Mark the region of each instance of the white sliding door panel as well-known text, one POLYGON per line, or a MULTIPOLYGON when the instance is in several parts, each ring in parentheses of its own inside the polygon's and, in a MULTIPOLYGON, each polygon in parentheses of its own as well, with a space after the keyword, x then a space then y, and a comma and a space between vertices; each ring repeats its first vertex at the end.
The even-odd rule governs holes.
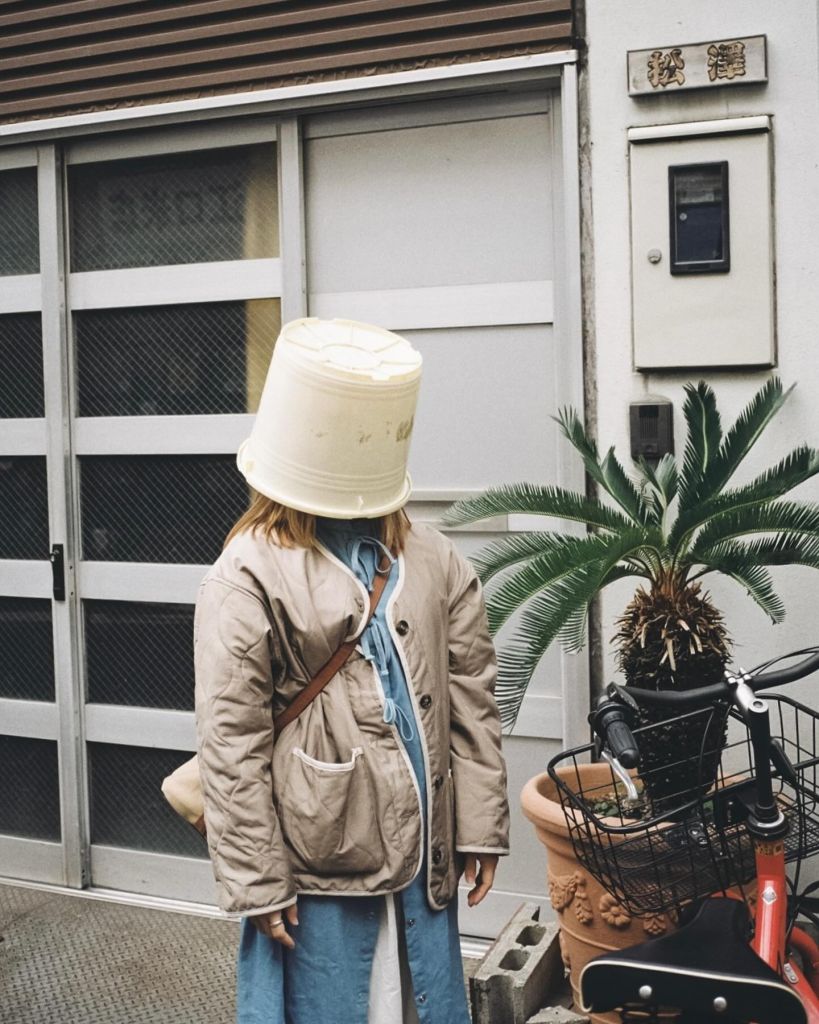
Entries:
POLYGON ((402 333, 421 351, 424 361, 423 378, 415 424, 410 466, 413 482, 418 489, 445 488, 476 490, 505 482, 554 479, 558 467, 548 438, 554 433, 549 416, 556 404, 557 384, 552 367, 553 332, 550 326, 529 325, 521 327, 488 327, 402 333))
POLYGON ((548 113, 521 117, 437 125, 307 140, 306 147, 308 259, 308 285, 311 293, 417 288, 429 286, 547 280, 552 279, 551 132, 548 113))
MULTIPOLYGON (((561 107, 552 93, 528 105, 498 96, 476 97, 443 107, 434 101, 321 117, 307 122, 304 131, 308 310, 310 315, 368 320, 403 334, 421 351, 425 364, 409 465, 415 489, 409 512, 444 508, 454 498, 506 482, 567 483, 554 415, 563 404, 582 405, 578 375, 566 371, 580 356, 565 349, 577 335, 567 328, 571 298, 564 264, 562 186, 561 107)), ((494 936, 522 900, 535 898, 548 908, 543 855, 532 828, 518 807, 521 786, 559 747, 586 685, 584 666, 555 649, 546 653, 528 690, 513 734, 504 738, 512 822, 512 855, 501 862, 495 890, 479 909, 468 909, 461 898, 460 929, 466 935, 494 936)), ((464 555, 520 526, 497 516, 493 522, 455 533, 464 555)), ((520 619, 515 615, 495 641, 500 649, 520 619)), ((559 525, 542 519, 542 529, 559 525)))

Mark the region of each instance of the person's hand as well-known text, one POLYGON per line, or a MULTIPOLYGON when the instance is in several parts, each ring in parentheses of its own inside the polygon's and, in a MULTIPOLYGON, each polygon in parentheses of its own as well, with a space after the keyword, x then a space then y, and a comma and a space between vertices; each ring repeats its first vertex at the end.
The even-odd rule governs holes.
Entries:
POLYGON ((475 886, 467 893, 467 902, 470 907, 474 906, 481 902, 492 887, 499 857, 497 854, 483 854, 465 853, 464 877, 468 883, 475 886), (476 868, 479 862, 481 869, 476 868))
POLYGON ((295 943, 285 926, 285 919, 292 926, 298 926, 297 902, 283 909, 255 915, 249 915, 252 922, 261 933, 291 949, 295 947, 295 943))

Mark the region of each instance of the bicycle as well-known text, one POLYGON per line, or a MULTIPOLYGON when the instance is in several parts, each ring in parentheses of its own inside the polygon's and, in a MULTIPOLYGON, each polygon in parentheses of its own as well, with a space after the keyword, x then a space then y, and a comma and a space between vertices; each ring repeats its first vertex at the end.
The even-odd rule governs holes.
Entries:
POLYGON ((773 659, 749 673, 726 674, 724 681, 692 691, 650 691, 612 684, 589 717, 596 742, 559 753, 547 766, 557 787, 575 854, 582 865, 632 914, 677 913, 681 927, 667 935, 593 958, 581 971, 580 990, 584 1012, 602 1013, 620 1009, 621 1020, 653 1022, 670 1007, 680 1012, 679 1024, 732 1021, 762 1024, 819 1024, 819 946, 795 922, 800 913, 818 922, 819 901, 811 896, 819 882, 796 894, 802 860, 819 851, 819 713, 781 694, 759 692, 803 678, 819 668, 819 648, 810 648, 773 659), (703 729, 695 783, 683 792, 662 795, 658 810, 650 803, 654 768, 646 770, 639 749, 651 733, 693 718, 703 729), (609 762, 611 780, 584 789, 578 766, 593 754, 609 762), (636 726, 642 709, 654 707, 677 715, 636 726), (790 667, 772 671, 771 665, 797 656, 804 659, 790 667), (756 907, 752 916, 750 884, 756 883, 756 907), (796 862, 794 880, 787 879, 786 864, 796 862), (771 731, 772 709, 778 726, 771 731), (729 736, 739 727, 739 740, 729 736))

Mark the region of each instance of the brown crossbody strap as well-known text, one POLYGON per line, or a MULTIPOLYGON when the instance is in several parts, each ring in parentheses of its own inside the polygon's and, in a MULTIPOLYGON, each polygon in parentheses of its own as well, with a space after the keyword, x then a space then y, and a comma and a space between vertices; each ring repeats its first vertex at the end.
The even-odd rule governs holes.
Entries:
MULTIPOLYGON (((349 658, 356 646, 359 637, 355 637, 341 645, 307 685, 287 707, 274 720, 274 743, 283 728, 301 714, 324 688, 349 658)), ((361 634, 371 620, 384 590, 390 573, 391 564, 384 554, 376 571, 376 575, 370 597, 369 612, 361 634)))

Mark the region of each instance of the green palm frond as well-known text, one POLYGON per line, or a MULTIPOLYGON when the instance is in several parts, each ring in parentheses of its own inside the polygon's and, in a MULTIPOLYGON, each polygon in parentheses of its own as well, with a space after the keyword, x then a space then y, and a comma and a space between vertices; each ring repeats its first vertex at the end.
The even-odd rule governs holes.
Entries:
POLYGON ((752 541, 742 545, 745 557, 750 561, 755 561, 764 566, 801 565, 819 569, 819 537, 799 536, 792 534, 781 534, 776 536, 752 541))
POLYGON ((521 630, 498 653, 498 677, 495 689, 495 695, 503 726, 513 726, 530 680, 542 656, 576 609, 586 606, 599 588, 602 569, 593 563, 572 574, 551 588, 536 596, 527 610, 521 630))
POLYGON ((748 505, 727 511, 713 517, 703 526, 690 553, 691 561, 696 561, 700 554, 719 543, 756 533, 771 533, 782 532, 819 536, 819 507, 809 504, 785 501, 776 501, 760 506, 748 505))
POLYGON ((550 550, 555 544, 559 544, 567 535, 551 531, 530 531, 507 535, 498 540, 491 542, 470 556, 470 560, 481 582, 485 585, 498 573, 514 565, 550 550))
POLYGON ((609 559, 613 552, 624 550, 635 553, 658 539, 645 530, 633 529, 617 536, 601 535, 583 537, 559 536, 552 541, 549 549, 534 557, 522 567, 506 575, 487 595, 486 605, 490 629, 494 634, 519 607, 547 587, 552 587, 563 579, 584 569, 587 565, 609 559))
POLYGON ((760 539, 743 544, 729 541, 713 546, 703 559, 704 569, 696 575, 704 575, 709 572, 717 571, 730 576, 744 585, 752 597, 770 616, 775 623, 783 620, 785 613, 784 605, 773 590, 773 583, 765 566, 801 565, 819 569, 819 537, 782 533, 776 536, 760 539))
POLYGON ((610 447, 601 464, 601 471, 604 482, 604 486, 607 491, 636 523, 646 524, 650 518, 650 514, 644 502, 640 491, 633 481, 629 478, 624 468, 614 454, 614 449, 610 447))
POLYGON ((776 500, 819 472, 819 453, 805 444, 790 453, 776 465, 770 468, 746 485, 723 492, 694 509, 680 513, 670 532, 669 545, 676 550, 683 547, 696 529, 714 516, 747 507, 761 507, 766 503, 776 500))
POLYGON ((445 526, 459 526, 474 523, 497 515, 518 514, 538 514, 577 522, 611 531, 617 531, 633 528, 633 523, 622 514, 598 501, 561 488, 520 483, 491 488, 477 496, 458 500, 445 511, 440 521, 445 526))
POLYGON ((658 526, 677 494, 679 481, 676 461, 672 454, 665 454, 654 468, 641 456, 637 462, 638 467, 644 478, 644 492, 648 492, 658 526))
POLYGON ((778 463, 755 478, 747 485, 724 492, 711 503, 712 515, 734 507, 771 501, 780 497, 819 472, 819 452, 803 444, 791 452, 778 463))
POLYGON ((796 385, 793 385, 785 391, 779 378, 773 376, 759 390, 748 405, 740 414, 725 436, 714 464, 710 482, 711 490, 709 497, 725 488, 734 473, 770 422, 782 406, 796 385))
MULTIPOLYGON (((574 611, 558 632, 557 639, 564 651, 571 654, 578 653, 585 645, 587 638, 586 630, 590 601, 574 611)), ((600 587, 604 587, 617 580, 637 575, 644 575, 644 572, 637 574, 624 564, 617 564, 606 576, 601 582, 600 587)))
POLYGON ((585 643, 587 618, 588 618, 588 605, 584 605, 574 611, 559 630, 556 638, 561 647, 568 652, 574 653, 582 649, 585 643))
POLYGON ((785 612, 784 605, 774 590, 772 578, 767 570, 753 554, 748 546, 729 541, 712 548, 703 558, 704 569, 697 576, 716 571, 731 578, 744 587, 749 595, 770 617, 774 623, 782 622, 785 612))
POLYGON ((687 427, 687 435, 679 484, 680 509, 689 509, 708 496, 705 492, 710 488, 709 469, 716 458, 722 438, 721 423, 713 390, 703 380, 696 385, 688 383, 684 388, 686 395, 683 411, 687 427))
POLYGON ((535 595, 526 608, 516 633, 498 654, 498 677, 495 695, 504 726, 513 726, 530 680, 545 652, 567 625, 578 610, 587 608, 590 602, 601 589, 620 576, 616 571, 617 563, 627 555, 628 549, 625 543, 614 548, 607 559, 585 565, 535 595))
POLYGON ((723 490, 767 426, 787 399, 795 385, 785 391, 779 378, 773 376, 761 387, 722 439, 720 421, 712 389, 702 382, 696 388, 692 385, 686 385, 687 400, 684 411, 689 429, 684 464, 680 506, 684 510, 710 500, 723 490))
POLYGON ((596 444, 587 434, 579 418, 572 408, 561 410, 555 418, 565 436, 582 457, 587 472, 614 500, 634 522, 642 523, 646 522, 646 511, 638 489, 628 476, 610 448, 601 463, 596 444))

